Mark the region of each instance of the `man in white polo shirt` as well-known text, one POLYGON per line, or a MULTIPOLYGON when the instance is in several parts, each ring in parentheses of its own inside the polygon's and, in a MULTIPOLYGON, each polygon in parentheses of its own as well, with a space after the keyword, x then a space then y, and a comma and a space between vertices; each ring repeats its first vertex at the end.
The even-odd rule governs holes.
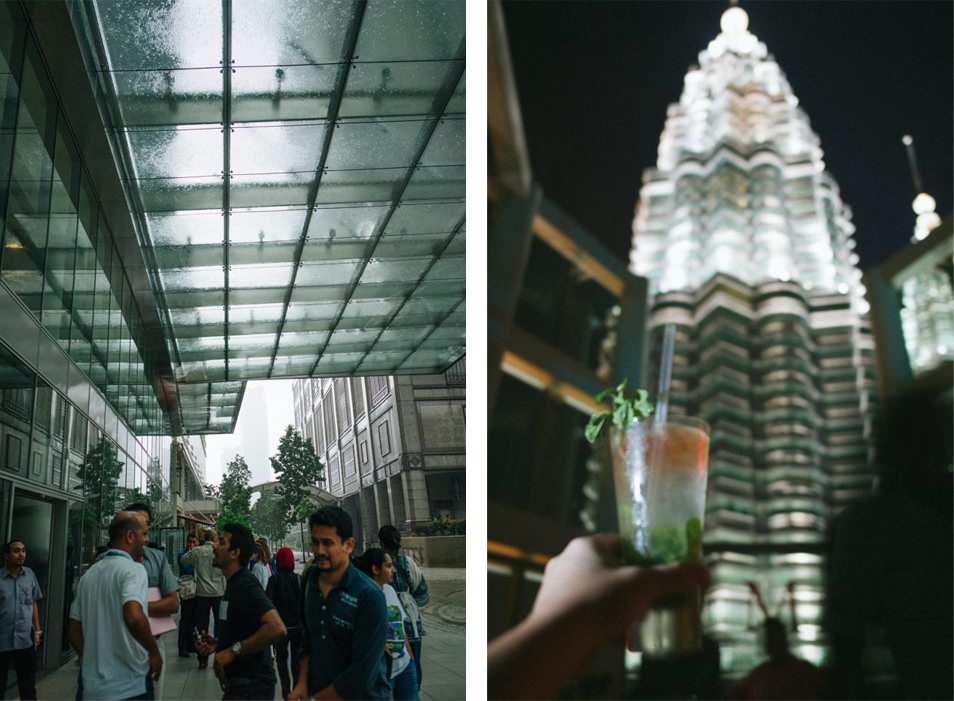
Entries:
POLYGON ((147 522, 141 513, 122 511, 117 514, 109 525, 110 548, 86 573, 79 581, 75 598, 70 610, 69 640, 81 657, 82 699, 154 699, 153 682, 158 679, 162 666, 161 656, 147 619, 147 577, 145 569, 137 560, 142 558, 148 535, 147 522))

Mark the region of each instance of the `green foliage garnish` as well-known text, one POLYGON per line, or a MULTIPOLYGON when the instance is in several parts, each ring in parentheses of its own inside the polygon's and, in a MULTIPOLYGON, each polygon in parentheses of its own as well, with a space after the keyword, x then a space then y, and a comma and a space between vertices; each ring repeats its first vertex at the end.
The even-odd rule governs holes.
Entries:
POLYGON ((627 380, 623 380, 617 387, 605 390, 594 397, 597 402, 602 402, 609 399, 612 407, 592 415, 585 429, 585 438, 592 444, 596 442, 610 423, 620 431, 624 431, 634 419, 646 419, 652 414, 654 408, 652 403, 648 400, 648 391, 641 389, 636 390, 633 396, 627 399, 625 392, 627 380))

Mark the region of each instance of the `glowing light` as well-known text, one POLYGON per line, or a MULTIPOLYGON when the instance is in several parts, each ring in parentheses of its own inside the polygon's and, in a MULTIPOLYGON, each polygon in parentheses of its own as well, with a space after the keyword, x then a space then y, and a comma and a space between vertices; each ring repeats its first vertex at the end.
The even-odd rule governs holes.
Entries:
POLYGON ((905 145, 911 145, 913 142, 912 137, 909 135, 904 135, 902 138, 902 143, 905 145))
POLYGON ((920 215, 935 211, 936 203, 933 197, 926 193, 921 192, 917 195, 912 204, 912 208, 915 213, 920 215))
POLYGON ((720 20, 720 26, 724 34, 735 36, 743 34, 748 29, 748 16, 746 12, 738 7, 731 7, 723 13, 720 20))

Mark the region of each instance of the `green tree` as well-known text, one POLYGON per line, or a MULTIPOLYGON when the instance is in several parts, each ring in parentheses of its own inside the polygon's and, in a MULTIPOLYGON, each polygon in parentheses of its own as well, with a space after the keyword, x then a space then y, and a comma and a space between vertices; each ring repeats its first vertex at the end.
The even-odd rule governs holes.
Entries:
POLYGON ((250 503, 252 491, 249 485, 251 478, 251 472, 242 455, 236 455, 234 459, 229 463, 218 490, 218 495, 221 501, 223 513, 228 512, 242 515, 247 519, 251 509, 250 503))
POLYGON ((288 531, 281 500, 274 492, 263 493, 252 507, 249 519, 256 534, 263 535, 272 543, 277 544, 284 538, 288 531))
POLYGON ((117 459, 116 449, 109 439, 101 437, 99 441, 89 449, 77 473, 80 483, 75 489, 81 490, 85 498, 82 517, 82 528, 86 545, 91 547, 105 541, 104 532, 116 510, 119 494, 118 481, 123 468, 123 463, 117 459))
MULTIPOLYGON (((323 466, 317 456, 310 440, 303 437, 293 426, 289 425, 279 443, 278 454, 269 459, 279 485, 276 491, 281 505, 281 512, 286 529, 302 523, 319 504, 311 496, 310 487, 316 487, 323 474, 323 466)), ((304 536, 302 531, 302 548, 304 551, 304 536)))
POLYGON ((224 524, 231 523, 236 523, 244 526, 254 531, 250 522, 248 515, 224 509, 217 520, 216 525, 219 535, 222 534, 224 524))

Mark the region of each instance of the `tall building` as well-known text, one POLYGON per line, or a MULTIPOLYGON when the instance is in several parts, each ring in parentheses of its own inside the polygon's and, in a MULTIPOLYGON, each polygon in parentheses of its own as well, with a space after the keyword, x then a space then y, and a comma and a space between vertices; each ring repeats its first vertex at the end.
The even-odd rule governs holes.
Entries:
POLYGON ((436 517, 466 518, 465 361, 461 357, 443 373, 406 377, 374 376, 366 377, 299 380, 293 386, 296 429, 313 444, 326 472, 321 488, 330 493, 353 518, 358 546, 377 544, 377 530, 388 523, 404 531, 436 517))
POLYGON ((761 659, 756 627, 762 616, 748 586, 755 583, 769 612, 793 623, 792 645, 797 655, 821 663, 829 651, 823 624, 827 525, 844 505, 872 491, 871 416, 877 397, 871 331, 854 242, 850 208, 842 202, 835 179, 827 172, 820 143, 779 65, 748 28, 748 16, 735 6, 722 14, 721 31, 686 74, 681 99, 670 106, 660 140, 656 167, 645 171, 634 222, 631 270, 648 279, 650 291, 649 386, 654 388, 663 326, 676 325, 671 412, 699 415, 710 424, 711 441, 705 541, 714 581, 707 594, 706 627, 721 643, 723 669, 734 677, 761 659))

